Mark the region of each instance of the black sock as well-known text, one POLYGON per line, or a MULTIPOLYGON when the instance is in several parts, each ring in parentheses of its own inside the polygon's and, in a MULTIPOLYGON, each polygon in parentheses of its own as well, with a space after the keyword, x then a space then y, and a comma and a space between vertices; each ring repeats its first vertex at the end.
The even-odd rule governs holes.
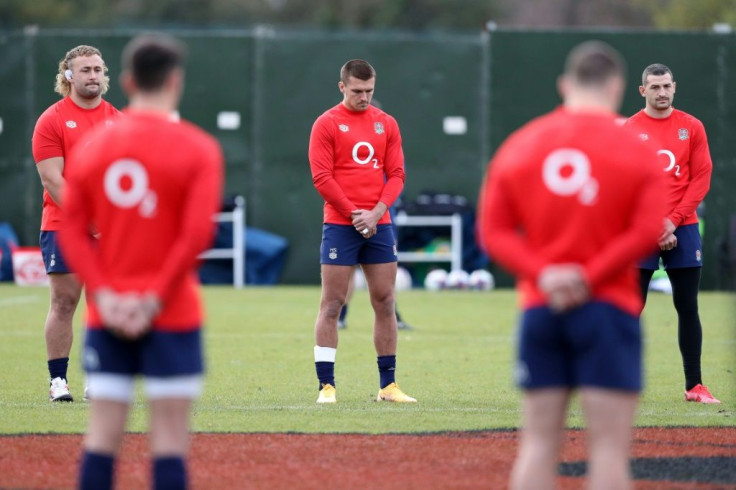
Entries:
POLYGON ((316 371, 320 384, 319 388, 321 391, 322 385, 329 384, 335 387, 334 368, 334 362, 320 361, 315 363, 316 371))
POLYGON ((103 490, 112 488, 113 477, 114 457, 111 455, 94 453, 85 451, 82 458, 79 482, 79 490, 103 490))
POLYGON ((377 361, 380 379, 380 388, 384 388, 395 381, 396 355, 390 355, 388 356, 378 356, 377 361))
POLYGON ((67 375, 67 371, 69 359, 67 356, 63 358, 59 358, 47 361, 50 378, 52 380, 58 377, 65 379, 68 383, 67 375))
POLYGON ((154 459, 153 467, 154 490, 185 490, 187 487, 187 477, 185 464, 183 458, 176 456, 171 456, 167 457, 158 457, 154 459))
POLYGON ((339 320, 340 322, 344 322, 347 314, 348 309, 348 305, 346 304, 344 304, 340 312, 339 316, 339 320))
POLYGON ((647 298, 648 294, 648 290, 651 279, 655 271, 647 269, 639 269, 639 280, 641 295, 644 303, 646 303, 647 298))
POLYGON ((399 309, 395 309, 395 314, 397 322, 398 323, 402 322, 402 318, 398 310, 399 309))

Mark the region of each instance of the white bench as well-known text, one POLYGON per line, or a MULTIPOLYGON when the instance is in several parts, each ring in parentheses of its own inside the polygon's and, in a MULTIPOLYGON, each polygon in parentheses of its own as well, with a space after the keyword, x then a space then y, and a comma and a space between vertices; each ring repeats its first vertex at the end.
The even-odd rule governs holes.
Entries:
POLYGON ((427 252, 423 251, 409 252, 398 252, 398 262, 451 262, 451 270, 462 269, 462 254, 463 250, 462 243, 462 218, 460 214, 454 214, 450 216, 441 216, 437 215, 425 216, 409 216, 403 211, 396 214, 393 221, 397 227, 407 226, 422 227, 451 227, 451 248, 450 252, 427 252))

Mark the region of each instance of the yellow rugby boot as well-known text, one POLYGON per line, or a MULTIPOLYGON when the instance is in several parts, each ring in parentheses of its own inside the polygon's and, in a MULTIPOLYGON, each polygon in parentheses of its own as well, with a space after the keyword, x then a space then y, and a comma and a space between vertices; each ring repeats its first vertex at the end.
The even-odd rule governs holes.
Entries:
POLYGON ((417 400, 405 394, 398 386, 395 382, 394 382, 379 390, 377 397, 377 401, 383 401, 401 403, 410 403, 417 402, 417 400))
POLYGON ((318 398, 316 402, 321 404, 326 403, 336 403, 336 390, 334 386, 330 384, 324 384, 320 390, 318 398))

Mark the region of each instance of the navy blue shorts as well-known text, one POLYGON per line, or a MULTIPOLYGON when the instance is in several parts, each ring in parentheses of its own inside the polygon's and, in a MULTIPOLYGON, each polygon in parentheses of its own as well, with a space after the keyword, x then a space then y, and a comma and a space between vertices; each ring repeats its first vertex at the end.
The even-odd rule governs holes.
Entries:
POLYGON ((677 227, 674 234, 677 238, 677 245, 674 249, 666 251, 659 251, 640 263, 639 268, 651 270, 657 270, 659 267, 659 260, 661 256, 664 269, 688 268, 693 267, 702 267, 702 246, 698 223, 677 227))
POLYGON ((132 376, 139 375, 154 377, 163 377, 186 376, 202 374, 204 369, 200 329, 184 333, 151 331, 141 339, 130 341, 119 338, 106 329, 87 329, 86 334, 83 359, 84 370, 88 373, 100 373, 132 376))
POLYGON ((642 386, 642 345, 639 319, 610 304, 601 302, 590 302, 574 310, 561 314, 552 312, 547 306, 531 308, 523 312, 518 333, 518 357, 515 375, 518 386, 525 389, 593 387, 639 392, 642 386))
POLYGON ((320 250, 321 264, 340 265, 352 266, 358 264, 372 264, 396 262, 398 255, 395 236, 392 224, 377 225, 377 232, 373 237, 366 239, 351 225, 324 224, 320 250))
POLYGON ((47 274, 56 273, 71 273, 65 262, 58 243, 56 231, 41 231, 39 241, 43 260, 47 274))

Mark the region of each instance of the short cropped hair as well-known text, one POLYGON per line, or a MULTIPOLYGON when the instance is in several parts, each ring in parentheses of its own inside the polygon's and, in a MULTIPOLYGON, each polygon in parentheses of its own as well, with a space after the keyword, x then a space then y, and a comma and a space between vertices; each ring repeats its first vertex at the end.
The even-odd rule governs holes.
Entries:
POLYGON ((340 73, 340 79, 345 85, 348 81, 349 77, 353 77, 365 81, 376 77, 375 69, 366 61, 361 59, 348 60, 341 68, 340 73))
POLYGON ((672 72, 665 64, 655 63, 650 65, 645 68, 642 74, 642 86, 646 86, 647 82, 647 77, 650 75, 659 76, 669 74, 672 80, 674 81, 674 77, 672 72))
POLYGON ((122 60, 123 70, 130 72, 137 87, 144 92, 154 92, 163 88, 167 78, 173 70, 184 67, 186 63, 187 50, 184 44, 171 36, 160 34, 146 34, 135 37, 125 47, 122 54, 122 60))
POLYGON ((586 41, 574 47, 567 57, 565 64, 565 74, 570 77, 578 84, 582 86, 591 86, 602 85, 614 77, 620 77, 625 79, 626 65, 621 55, 609 45, 600 41, 586 41))
MULTIPOLYGON (((67 52, 63 58, 59 61, 58 72, 55 78, 55 84, 54 91, 65 97, 71 93, 71 85, 65 75, 66 70, 71 68, 71 64, 72 60, 78 57, 84 57, 96 55, 102 57, 100 50, 92 46, 84 45, 80 45, 67 52)), ((109 77, 105 74, 109 71, 103 60, 104 75, 101 85, 101 94, 105 94, 109 88, 109 77)))

